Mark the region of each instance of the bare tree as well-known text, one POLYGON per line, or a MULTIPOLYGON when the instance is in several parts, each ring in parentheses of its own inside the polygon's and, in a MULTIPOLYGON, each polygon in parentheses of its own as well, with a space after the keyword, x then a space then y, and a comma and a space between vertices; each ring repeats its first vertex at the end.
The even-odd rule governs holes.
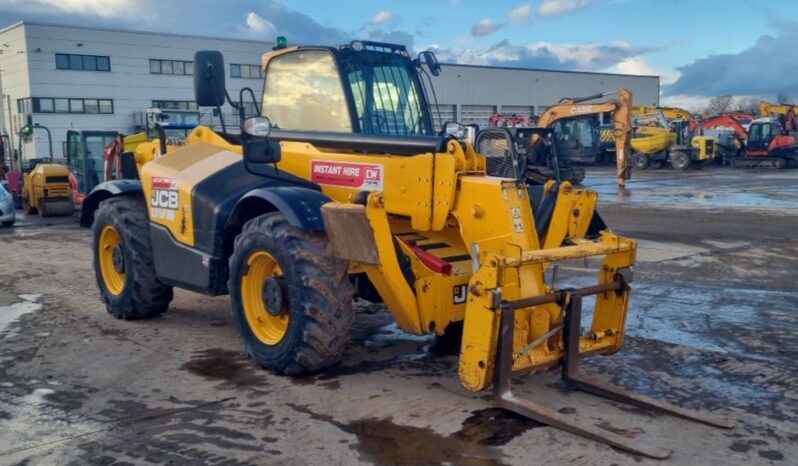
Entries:
POLYGON ((732 104, 732 109, 743 112, 749 113, 755 115, 759 112, 759 99, 756 97, 751 97, 747 97, 735 98, 733 106, 732 104))
POLYGON ((778 93, 776 97, 776 101, 777 103, 790 104, 791 100, 789 96, 785 93, 778 93))
POLYGON ((733 95, 719 95, 711 98, 708 104, 707 111, 711 114, 719 114, 729 110, 733 100, 733 95))

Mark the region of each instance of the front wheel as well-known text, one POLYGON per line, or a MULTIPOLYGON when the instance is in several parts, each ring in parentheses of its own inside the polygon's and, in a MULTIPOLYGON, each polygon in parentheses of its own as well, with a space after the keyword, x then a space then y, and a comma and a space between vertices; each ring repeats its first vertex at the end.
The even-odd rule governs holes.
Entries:
POLYGON ((645 170, 649 165, 649 159, 646 153, 635 153, 632 157, 632 165, 634 169, 639 170, 645 170))
POLYGON ((691 164, 691 160, 689 154, 682 152, 676 152, 671 155, 671 164, 673 169, 680 170, 687 170, 691 164))
POLYGON ((95 275, 102 299, 109 313, 121 319, 139 319, 155 317, 166 311, 173 297, 173 288, 159 281, 156 275, 153 262, 147 210, 143 200, 132 197, 122 196, 102 201, 96 212, 93 227, 93 254, 95 275))
POLYGON ((247 222, 235 240, 234 249, 229 261, 229 287, 235 320, 248 354, 266 369, 283 374, 298 375, 319 370, 336 363, 342 356, 348 340, 349 331, 354 319, 351 303, 353 293, 348 277, 348 262, 330 256, 326 253, 327 241, 323 234, 305 231, 290 225, 281 213, 272 213, 259 216, 247 222))

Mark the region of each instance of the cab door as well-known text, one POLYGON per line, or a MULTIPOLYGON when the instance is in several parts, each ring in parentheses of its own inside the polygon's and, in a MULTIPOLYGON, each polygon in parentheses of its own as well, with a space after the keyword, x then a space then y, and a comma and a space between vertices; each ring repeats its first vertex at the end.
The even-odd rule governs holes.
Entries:
POLYGON ((83 199, 87 193, 87 175, 85 169, 84 156, 83 158, 84 150, 82 142, 82 134, 78 131, 68 130, 67 135, 66 154, 67 166, 70 173, 70 187, 72 191, 73 202, 76 204, 82 204, 83 199))

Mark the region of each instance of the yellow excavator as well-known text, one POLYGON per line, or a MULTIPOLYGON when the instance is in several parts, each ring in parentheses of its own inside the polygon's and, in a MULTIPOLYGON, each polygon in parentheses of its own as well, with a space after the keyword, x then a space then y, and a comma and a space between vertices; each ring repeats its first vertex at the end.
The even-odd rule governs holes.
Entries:
MULTIPOLYGON (((276 48, 263 56, 265 82, 260 116, 244 119, 238 132, 199 126, 188 137, 187 145, 162 154, 156 141, 139 145, 137 178, 101 183, 84 201, 80 224, 93 229, 93 262, 99 293, 109 313, 121 319, 151 318, 168 310, 175 286, 211 295, 230 294, 234 318, 248 355, 265 368, 279 374, 296 375, 322 370, 342 358, 353 319, 352 293, 385 303, 401 329, 412 334, 443 334, 463 328, 458 372, 463 386, 472 392, 493 387, 496 404, 542 422, 640 455, 665 459, 670 451, 649 446, 513 394, 510 384, 512 376, 562 367, 562 378, 569 386, 624 402, 721 427, 731 427, 729 422, 646 398, 581 374, 579 359, 588 355, 608 355, 620 350, 623 343, 637 243, 610 231, 596 214, 597 193, 561 180, 532 189, 521 179, 487 176, 485 158, 466 140, 435 132, 421 70, 441 71, 431 51, 412 59, 404 46, 363 41, 337 46, 287 46, 279 39, 276 48), (594 256, 599 264, 596 285, 557 287, 547 280, 547 271, 560 262, 594 256), (595 297, 588 331, 581 331, 583 303, 595 297)), ((227 101, 236 106, 225 92, 225 65, 220 52, 202 51, 195 54, 195 98, 200 106, 219 108, 227 101)))
POLYGON ((774 103, 766 101, 760 101, 760 117, 768 117, 785 115, 792 109, 793 113, 798 115, 798 105, 794 105, 781 103, 774 103))
POLYGON ((631 126, 629 110, 632 98, 631 92, 625 89, 579 98, 567 98, 547 108, 538 119, 536 127, 511 129, 495 127, 480 130, 475 139, 475 145, 480 153, 486 156, 488 175, 522 178, 531 183, 544 184, 550 180, 567 181, 578 185, 585 177, 585 170, 581 165, 595 164, 600 156, 600 147, 598 115, 608 114, 612 117, 613 147, 621 156, 617 161, 618 170, 617 174, 619 187, 624 185, 630 174, 624 155, 629 152, 628 136, 631 126), (616 94, 618 99, 599 102, 589 102, 616 94))
POLYGON ((660 113, 669 120, 680 119, 688 120, 693 117, 688 110, 676 107, 641 105, 639 105, 632 107, 632 115, 635 116, 650 115, 660 113))

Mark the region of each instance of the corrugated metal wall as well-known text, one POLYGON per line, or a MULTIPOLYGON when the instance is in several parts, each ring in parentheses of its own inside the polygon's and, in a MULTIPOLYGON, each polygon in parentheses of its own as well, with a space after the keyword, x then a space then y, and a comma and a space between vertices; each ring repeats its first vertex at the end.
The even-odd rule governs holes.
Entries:
POLYGON ((527 114, 529 108, 536 109, 535 116, 543 109, 565 97, 580 97, 615 90, 622 86, 632 91, 635 104, 659 105, 659 76, 643 76, 503 68, 461 65, 442 65, 440 76, 432 78, 439 104, 443 107, 455 107, 457 120, 464 123, 474 122, 485 125, 487 118, 483 115, 490 108, 500 108, 501 113, 527 114))

